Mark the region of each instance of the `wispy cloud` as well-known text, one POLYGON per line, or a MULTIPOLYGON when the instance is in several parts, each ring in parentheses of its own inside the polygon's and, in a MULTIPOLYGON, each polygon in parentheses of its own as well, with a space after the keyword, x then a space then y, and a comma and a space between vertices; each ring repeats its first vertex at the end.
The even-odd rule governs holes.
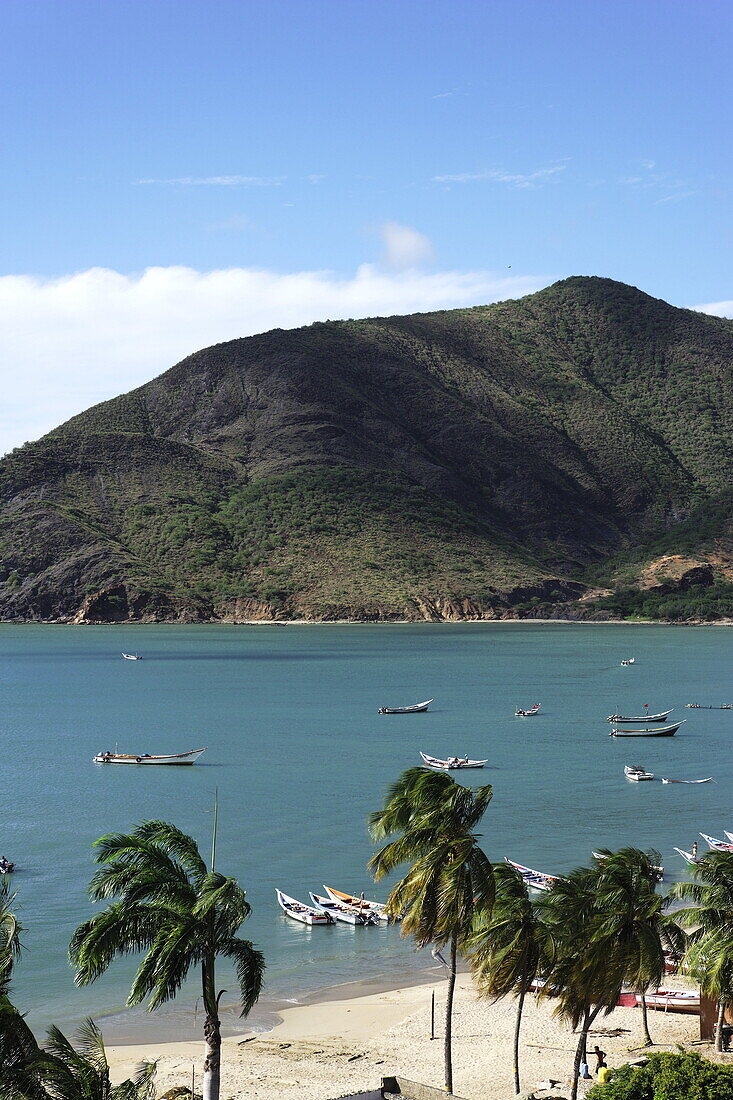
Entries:
POLYGON ((566 170, 566 165, 555 165, 526 173, 514 173, 499 169, 488 169, 476 172, 449 174, 434 176, 432 181, 436 183, 465 183, 486 181, 506 184, 513 187, 523 189, 534 188, 552 177, 566 170))
POLYGON ((235 175, 219 175, 221 176, 197 177, 161 178, 145 178, 134 181, 139 185, 201 186, 222 186, 226 187, 247 186, 280 186, 284 181, 286 177, 270 177, 235 175))
POLYGON ((653 200, 655 205, 679 202, 692 196, 697 192, 689 187, 689 181, 681 180, 669 173, 657 170, 657 164, 654 160, 648 159, 639 163, 642 171, 620 177, 617 182, 622 186, 635 190, 660 193, 659 197, 653 200))
POLYGON ((308 183, 312 185, 318 184, 326 178, 325 174, 311 173, 306 178, 308 183))
POLYGON ((204 272, 184 267, 157 267, 132 276, 105 269, 92 269, 56 279, 16 276, 0 276, 0 317, 5 357, 15 367, 5 383, 0 418, 0 453, 38 436, 90 405, 142 384, 199 347, 280 327, 294 327, 318 320, 385 315, 467 306, 521 296, 548 284, 549 280, 530 276, 501 276, 489 271, 391 271, 366 263, 344 278, 330 271, 298 271, 287 273, 241 268, 204 272))
POLYGON ((691 309, 710 315, 733 319, 733 300, 728 300, 692 306, 691 309))
POLYGON ((383 224, 379 230, 383 245, 383 263, 394 271, 404 271, 420 267, 433 259, 433 249, 429 238, 414 228, 391 221, 383 224))

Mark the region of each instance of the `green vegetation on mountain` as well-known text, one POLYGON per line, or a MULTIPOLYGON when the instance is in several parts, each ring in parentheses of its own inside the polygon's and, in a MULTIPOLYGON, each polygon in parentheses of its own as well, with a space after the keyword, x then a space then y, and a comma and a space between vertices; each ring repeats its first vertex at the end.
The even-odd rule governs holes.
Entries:
POLYGON ((595 616, 652 614, 674 603, 672 618, 724 616, 733 559, 733 324, 670 306, 625 285, 598 278, 573 278, 518 301, 432 314, 324 323, 237 340, 200 351, 141 388, 88 410, 0 461, 0 616, 6 619, 66 619, 310 617, 429 618, 551 614, 595 616), (691 590, 689 569, 706 588, 705 600, 691 590), (640 604, 623 593, 640 591, 640 604))

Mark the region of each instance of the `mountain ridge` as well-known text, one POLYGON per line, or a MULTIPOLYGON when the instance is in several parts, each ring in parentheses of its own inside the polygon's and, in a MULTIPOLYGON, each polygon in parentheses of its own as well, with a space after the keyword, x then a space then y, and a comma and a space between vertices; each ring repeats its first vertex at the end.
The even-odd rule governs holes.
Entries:
POLYGON ((364 618, 496 617, 538 613, 607 617, 613 611, 581 596, 597 587, 614 592, 637 571, 650 573, 643 547, 679 529, 693 560, 710 565, 710 584, 727 583, 731 508, 725 494, 733 481, 733 323, 677 308, 629 286, 597 277, 572 277, 522 299, 466 309, 353 321, 327 322, 228 341, 194 353, 141 387, 87 410, 0 461, 0 616, 5 619, 176 618, 215 620, 245 617, 364 618), (685 522, 702 509, 702 526, 718 523, 710 546, 690 547, 685 522))

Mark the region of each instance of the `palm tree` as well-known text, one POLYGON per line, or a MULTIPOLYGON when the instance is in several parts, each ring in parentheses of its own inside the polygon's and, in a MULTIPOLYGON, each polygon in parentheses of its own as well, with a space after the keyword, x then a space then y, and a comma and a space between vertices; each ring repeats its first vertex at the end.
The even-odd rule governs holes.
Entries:
POLYGON ((138 1067, 134 1078, 113 1087, 110 1081, 108 1064, 101 1031, 92 1019, 87 1019, 75 1034, 76 1047, 55 1027, 49 1028, 46 1046, 43 1050, 37 1048, 35 1055, 27 1058, 0 1081, 0 1100, 155 1100, 155 1062, 144 1062, 138 1067))
POLYGON ((481 819, 492 796, 492 788, 488 785, 472 790, 459 785, 448 774, 413 768, 404 772, 386 793, 383 809, 370 815, 370 830, 374 840, 387 842, 370 860, 369 867, 377 881, 405 862, 412 862, 406 874, 391 891, 387 904, 389 914, 402 917, 402 934, 413 938, 419 949, 433 943, 438 949, 450 944, 444 1047, 446 1092, 453 1093, 451 1026, 458 951, 463 949, 470 933, 474 915, 479 908, 490 912, 494 897, 494 880, 492 864, 477 843, 478 838, 472 831, 481 819))
POLYGON ((93 876, 89 890, 93 901, 112 901, 107 908, 79 926, 70 943, 70 960, 77 966, 76 984, 90 984, 106 971, 115 956, 142 951, 146 953, 139 966, 127 1002, 134 1006, 149 997, 148 1010, 153 1010, 176 995, 192 967, 200 967, 204 1016, 205 1055, 203 1081, 204 1100, 218 1100, 220 1084, 220 1055, 221 1039, 218 1006, 222 991, 216 993, 215 960, 220 956, 233 961, 241 996, 243 1017, 249 1012, 259 996, 264 968, 263 956, 250 943, 235 936, 251 909, 237 880, 223 876, 214 869, 208 870, 194 840, 169 823, 151 820, 138 826, 131 834, 111 834, 98 839, 96 862, 104 866, 93 876))
POLYGON ((614 963, 623 973, 623 983, 641 996, 644 1037, 647 1045, 653 1045, 647 1020, 646 991, 659 986, 665 975, 665 949, 680 955, 684 949, 684 935, 678 924, 664 912, 666 900, 656 893, 660 855, 655 851, 645 852, 628 846, 615 852, 602 849, 596 861, 597 871, 596 889, 599 894, 599 906, 602 915, 598 923, 596 934, 608 942, 614 953, 614 963))
POLYGON ((21 949, 20 937, 22 929, 12 909, 13 898, 9 893, 6 881, 1 881, 0 886, 0 1089, 9 1087, 7 1083, 11 1080, 16 1070, 40 1052, 32 1032, 22 1016, 10 1001, 10 982, 14 963, 18 957, 21 949))
POLYGON ((670 896, 685 901, 691 901, 692 905, 681 910, 676 915, 679 923, 691 930, 688 937, 690 946, 685 962, 699 979, 702 992, 717 999, 718 1015, 716 1034, 716 1050, 721 1051, 725 1007, 733 1002, 733 852, 713 851, 693 868, 694 882, 677 883, 672 888, 670 896))
POLYGON ((505 863, 494 865, 496 893, 492 911, 481 910, 476 914, 472 932, 466 946, 466 954, 469 959, 480 996, 497 999, 509 994, 518 993, 517 1011, 514 1037, 513 1058, 515 1093, 520 1094, 519 1055, 519 1040, 523 1007, 526 994, 539 974, 551 948, 549 935, 540 913, 531 900, 525 882, 516 870, 505 863))

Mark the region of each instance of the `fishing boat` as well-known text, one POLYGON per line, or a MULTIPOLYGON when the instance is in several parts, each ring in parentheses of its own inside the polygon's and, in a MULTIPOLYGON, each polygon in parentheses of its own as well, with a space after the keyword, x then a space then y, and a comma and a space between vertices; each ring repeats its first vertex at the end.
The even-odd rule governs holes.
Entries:
POLYGON ((335 923, 334 917, 320 908, 304 904, 288 896, 276 888, 276 898, 285 915, 298 922, 307 926, 331 924, 335 923))
POLYGON ((199 749, 177 754, 163 755, 139 754, 123 754, 107 751, 99 753, 93 757, 93 762, 97 764, 124 764, 147 765, 192 765, 202 753, 206 751, 206 747, 199 749))
POLYGON ((0 861, 0 874, 11 874, 15 869, 15 863, 2 858, 0 861))
POLYGON ((515 716, 528 717, 537 715, 541 708, 541 704, 536 702, 530 709, 515 708, 515 716))
POLYGON ((733 833, 724 830, 726 836, 729 840, 733 841, 733 833))
MULTIPOLYGON (((664 870, 663 866, 655 865, 651 865, 653 872, 654 870, 656 880, 660 882, 663 880, 664 874, 664 870)), ((593 857, 600 862, 609 857, 601 852, 593 850, 592 853, 593 857)))
POLYGON ((430 703, 434 700, 430 699, 421 703, 410 706, 393 708, 385 707, 381 707, 377 710, 379 714, 406 714, 427 712, 430 703))
POLYGON ((609 735, 615 737, 664 737, 673 736, 684 722, 684 720, 673 725, 661 726, 655 728, 633 729, 628 729, 612 728, 609 735))
POLYGON ((733 710, 733 704, 711 705, 702 705, 698 703, 690 703, 685 705, 685 709, 700 709, 723 710, 733 710))
POLYGON ((674 846, 674 850, 691 866, 695 866, 702 862, 706 857, 696 856, 691 853, 674 846))
POLYGON ((531 889, 539 891, 549 891, 557 880, 558 882, 558 876, 549 875, 532 869, 519 864, 511 860, 507 857, 504 857, 505 862, 518 871, 527 886, 531 889))
MULTIPOLYGON (((664 1011, 694 1014, 700 1014, 700 996, 699 992, 688 990, 657 989, 644 995, 647 1007, 664 1011)), ((642 994, 635 994, 637 1005, 642 1004, 642 994)))
POLYGON ((654 774, 646 771, 643 767, 635 765, 628 765, 624 767, 624 773, 627 779, 637 782, 654 780, 656 778, 654 774))
POLYGON ((733 843, 720 840, 702 833, 700 834, 707 844, 709 848, 715 851, 733 852, 733 843))
POLYGON ((622 666, 629 666, 635 664, 635 658, 633 657, 631 658, 622 660, 621 663, 622 666))
POLYGON ((127 660, 137 661, 144 659, 139 655, 122 652, 121 657, 127 660))
POLYGON ((614 714, 607 717, 607 722, 664 722, 667 718, 674 708, 669 710, 655 714, 646 714, 639 716, 625 716, 618 714, 614 714))
POLYGON ((683 779, 675 779, 663 777, 661 778, 662 784, 696 784, 707 783, 713 781, 713 777, 709 777, 695 780, 683 779))
POLYGON ((445 759, 436 758, 420 752, 422 758, 425 765, 431 768, 443 770, 450 770, 472 768, 482 768, 487 764, 488 760, 472 760, 467 757, 461 758, 453 757, 445 759))
POLYGON ((365 899, 362 895, 358 897, 331 888, 324 884, 324 889, 329 897, 335 902, 345 904, 354 908, 362 912, 368 912, 377 916, 380 921, 389 922, 394 919, 389 916, 385 904, 365 899))
POLYGON ((354 907, 328 897, 323 897, 310 891, 310 897, 316 908, 328 914, 338 921, 353 925, 379 924, 379 917, 374 913, 361 911, 354 907))

